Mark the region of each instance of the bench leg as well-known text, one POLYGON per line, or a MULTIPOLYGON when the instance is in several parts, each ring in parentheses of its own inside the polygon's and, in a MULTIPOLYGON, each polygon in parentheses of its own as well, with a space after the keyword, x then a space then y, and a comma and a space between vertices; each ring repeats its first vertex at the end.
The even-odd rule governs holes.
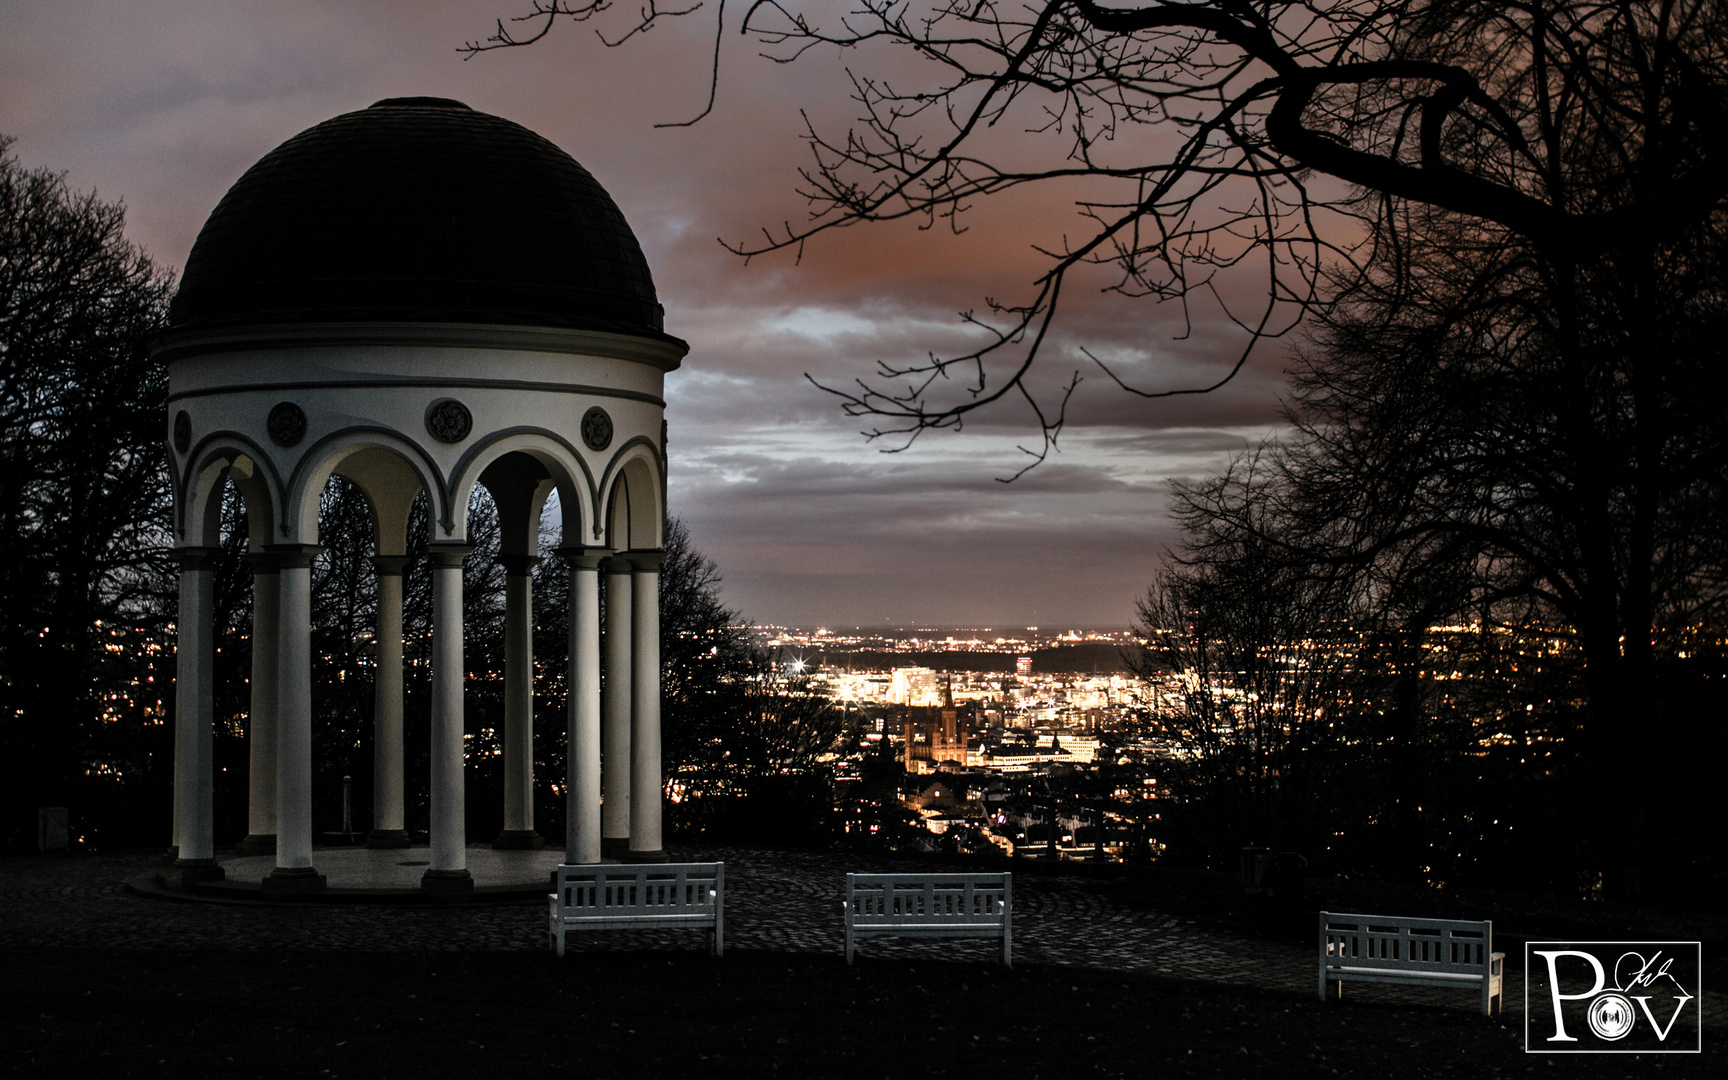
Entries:
POLYGON ((1011 950, 1012 937, 1010 924, 1005 923, 1003 928, 1002 941, 1002 964, 1005 969, 1011 969, 1012 965, 1011 950))
POLYGON ((853 964, 854 956, 854 941, 853 928, 849 919, 845 927, 845 960, 848 965, 853 964))

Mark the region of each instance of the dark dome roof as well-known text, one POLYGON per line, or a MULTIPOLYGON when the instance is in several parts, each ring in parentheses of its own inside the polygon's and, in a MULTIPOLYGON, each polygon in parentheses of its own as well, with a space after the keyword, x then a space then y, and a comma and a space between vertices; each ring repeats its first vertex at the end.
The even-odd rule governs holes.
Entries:
POLYGON ((192 250, 170 312, 172 328, 207 328, 278 323, 381 321, 488 323, 605 330, 664 339, 662 316, 646 261, 628 224, 603 187, 567 153, 524 127, 445 98, 394 98, 323 122, 276 147, 236 182, 209 217, 192 250))

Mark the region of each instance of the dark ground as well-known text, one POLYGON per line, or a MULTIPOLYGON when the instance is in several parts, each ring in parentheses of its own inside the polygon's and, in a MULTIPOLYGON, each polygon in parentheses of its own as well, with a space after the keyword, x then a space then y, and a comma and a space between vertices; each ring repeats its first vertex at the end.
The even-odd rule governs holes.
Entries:
POLYGON ((7 954, 4 1028, 9 1072, 41 1076, 226 1076, 249 1077, 793 1075, 815 1077, 892 1077, 986 1073, 1005 1077, 1252 1076, 1438 1077, 1529 1074, 1603 1077, 1724 1075, 1720 1045, 1699 1056, 1551 1057, 1523 1054, 1516 1026, 1451 1009, 1392 1007, 1357 999, 1333 1004, 1199 983, 1026 965, 1010 971, 974 964, 861 960, 849 971, 838 958, 734 953, 717 960, 698 952, 550 956, 510 954, 300 954, 261 960, 256 953, 102 953, 55 950, 7 954))
MULTIPOLYGON (((1728 1077, 1722 1029, 1706 1027, 1703 1055, 1525 1055, 1517 1001, 1504 1018, 1484 1019, 1466 1006, 1398 1004, 1365 989, 1324 1005, 1310 992, 1262 990, 1141 973, 1018 959, 1012 972, 987 962, 866 954, 850 969, 837 954, 728 947, 723 959, 706 956, 700 934, 664 947, 573 953, 559 962, 543 951, 427 951, 393 940, 378 950, 261 951, 258 947, 121 949, 22 943, 5 933, 6 896, 0 899, 0 1070, 22 1076, 376 1077, 417 1076, 703 1077, 724 1076, 879 1077, 985 1075, 1013 1078, 1119 1076, 1561 1077, 1728 1077)), ((1085 887, 1159 909, 1209 913, 1216 928, 1238 927, 1244 951, 1256 948, 1251 914, 1226 876, 1181 872, 1135 876, 1104 875, 1085 887)), ((1499 940, 1500 919, 1552 926, 1567 917, 1583 932, 1634 924, 1649 938, 1665 918, 1676 931, 1704 926, 1707 986, 1720 966, 1716 918, 1560 904, 1561 912, 1541 911, 1542 901, 1497 899, 1497 943, 1515 964, 1523 943, 1499 940)), ((0 862, 0 884, 39 896, 53 874, 10 858, 0 862)), ((1411 899, 1377 895, 1377 885, 1318 883, 1331 900, 1409 906, 1411 899)), ((1459 900, 1476 912, 1489 900, 1459 900)), ((67 905, 86 903, 68 886, 67 905)))

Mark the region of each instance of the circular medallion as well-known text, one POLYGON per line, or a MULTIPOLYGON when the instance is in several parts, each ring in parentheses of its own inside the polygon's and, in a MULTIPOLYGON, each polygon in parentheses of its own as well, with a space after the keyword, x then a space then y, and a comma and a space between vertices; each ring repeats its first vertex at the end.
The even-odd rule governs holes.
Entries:
POLYGON ((184 410, 180 410, 175 417, 173 422, 172 441, 176 451, 183 454, 189 449, 191 438, 191 423, 188 415, 184 410))
POLYGON ((614 434, 613 424, 607 412, 597 405, 587 410, 579 424, 583 441, 588 448, 595 451, 604 451, 610 444, 614 434))
POLYGON ((460 442, 468 436, 472 429, 472 417, 467 407, 457 400, 445 398, 435 401, 428 407, 426 415, 426 426, 429 433, 439 441, 450 444, 460 442))
POLYGON ((1592 1032, 1605 1041, 1616 1041, 1624 1037, 1632 1030, 1636 1017, 1631 1002, 1621 994, 1605 993, 1594 999, 1588 1008, 1587 1019, 1592 1032))
POLYGON ((282 402, 273 407, 268 416, 267 429, 270 439, 276 444, 283 447, 290 447, 296 445, 304 437, 307 426, 306 416, 300 407, 290 402, 282 402))

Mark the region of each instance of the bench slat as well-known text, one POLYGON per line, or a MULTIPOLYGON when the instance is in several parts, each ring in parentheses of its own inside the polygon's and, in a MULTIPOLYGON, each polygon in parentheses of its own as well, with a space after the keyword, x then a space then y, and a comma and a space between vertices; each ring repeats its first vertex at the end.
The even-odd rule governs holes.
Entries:
POLYGON ((1392 917, 1320 912, 1319 917, 1319 956, 1318 989, 1322 1000, 1329 998, 1329 990, 1341 994, 1343 981, 1441 985, 1481 985, 1483 1015, 1492 1015, 1497 1002, 1503 1004, 1503 954, 1492 952, 1492 922, 1392 917))
POLYGON ((549 929, 557 955, 562 956, 567 929, 706 927, 711 930, 714 955, 723 955, 724 862, 710 863, 561 865, 557 870, 553 892, 549 896, 549 929))
POLYGON ((1012 915, 1011 874, 848 874, 844 908, 846 957, 851 964, 858 935, 926 937, 1000 937, 1003 943, 1003 965, 1011 966, 1012 915))

